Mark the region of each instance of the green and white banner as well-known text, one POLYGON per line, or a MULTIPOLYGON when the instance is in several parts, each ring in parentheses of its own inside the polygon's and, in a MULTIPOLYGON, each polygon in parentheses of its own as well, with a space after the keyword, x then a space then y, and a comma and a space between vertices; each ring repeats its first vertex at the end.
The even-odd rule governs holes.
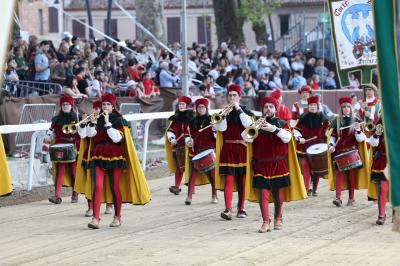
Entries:
POLYGON ((377 59, 375 45, 375 33, 373 20, 371 0, 329 0, 330 15, 336 56, 337 68, 340 82, 342 87, 350 85, 350 75, 359 80, 361 84, 368 84, 372 83, 372 77, 373 71, 376 67, 377 59))
POLYGON ((391 193, 392 205, 395 211, 393 231, 400 232, 400 101, 399 66, 400 60, 399 56, 400 34, 400 0, 375 0, 373 4, 377 49, 379 77, 379 85, 383 106, 383 114, 385 129, 386 144, 391 184, 391 193))

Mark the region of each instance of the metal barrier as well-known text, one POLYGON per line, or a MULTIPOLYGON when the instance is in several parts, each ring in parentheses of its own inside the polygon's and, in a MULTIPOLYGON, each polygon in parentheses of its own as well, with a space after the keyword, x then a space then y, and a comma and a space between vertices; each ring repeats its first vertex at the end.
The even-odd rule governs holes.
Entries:
MULTIPOLYGON (((52 118, 55 114, 56 108, 56 104, 25 104, 22 109, 21 115, 20 119, 19 124, 29 124, 36 123, 39 121, 43 122, 43 120, 46 122, 50 122, 52 118)), ((30 144, 31 137, 33 133, 31 132, 20 132, 16 134, 15 143, 16 147, 26 146, 30 144)))
POLYGON ((21 80, 17 81, 4 81, 4 85, 5 89, 11 93, 15 97, 23 97, 43 95, 50 94, 60 94, 62 90, 62 86, 57 83, 32 81, 21 80))

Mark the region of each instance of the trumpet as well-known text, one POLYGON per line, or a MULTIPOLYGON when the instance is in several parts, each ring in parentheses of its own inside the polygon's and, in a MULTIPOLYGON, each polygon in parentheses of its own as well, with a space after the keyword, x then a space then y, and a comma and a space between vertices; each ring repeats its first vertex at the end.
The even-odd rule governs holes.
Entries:
POLYGON ((226 116, 232 111, 234 107, 234 103, 231 103, 226 106, 219 112, 212 115, 210 124, 203 128, 198 131, 201 132, 210 127, 213 125, 221 123, 226 116))
MULTIPOLYGON (((338 128, 340 129, 338 130, 341 130, 349 128, 354 127, 354 124, 351 125, 338 128)), ((365 124, 365 122, 360 122, 362 123, 358 123, 361 124, 365 124)))
POLYGON ((369 120, 365 123, 364 128, 364 130, 367 132, 371 132, 375 131, 376 127, 376 125, 373 120, 369 120))
POLYGON ((257 120, 251 125, 245 129, 245 130, 241 133, 245 135, 247 139, 254 139, 258 137, 259 131, 260 128, 267 125, 268 122, 266 122, 266 116, 263 116, 257 120))
POLYGON ((77 131, 77 127, 82 124, 87 122, 90 120, 98 119, 101 116, 105 114, 101 113, 94 112, 88 116, 77 123, 69 124, 63 126, 62 128, 62 132, 65 134, 75 134, 77 131))

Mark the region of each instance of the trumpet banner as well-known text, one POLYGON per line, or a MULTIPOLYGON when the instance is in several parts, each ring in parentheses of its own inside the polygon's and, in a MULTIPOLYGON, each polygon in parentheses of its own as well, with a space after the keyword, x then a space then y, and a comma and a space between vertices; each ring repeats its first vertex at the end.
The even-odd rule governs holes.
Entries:
POLYGON ((399 154, 400 150, 400 126, 399 128, 400 114, 399 66, 400 60, 399 56, 400 30, 400 0, 394 0, 380 1, 374 0, 373 4, 374 18, 376 33, 379 79, 379 84, 380 94, 382 98, 383 112, 383 119, 385 127, 384 134, 385 132, 386 147, 391 188, 391 195, 392 205, 395 211, 393 230, 400 233, 400 158, 399 154))
POLYGON ((329 0, 329 5, 332 30, 336 59, 338 76, 342 87, 350 85, 349 76, 353 74, 359 75, 361 84, 367 84, 372 83, 373 77, 373 71, 376 67, 377 59, 375 44, 375 31, 373 22, 372 7, 371 0, 329 0))

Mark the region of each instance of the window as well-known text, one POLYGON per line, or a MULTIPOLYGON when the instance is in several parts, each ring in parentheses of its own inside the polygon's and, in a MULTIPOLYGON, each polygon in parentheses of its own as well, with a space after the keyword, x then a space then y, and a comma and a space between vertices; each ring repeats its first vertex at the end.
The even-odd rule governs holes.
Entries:
POLYGON ((280 23, 280 30, 281 36, 288 35, 289 27, 289 23, 290 15, 279 15, 280 23))
POLYGON ((180 34, 181 30, 180 19, 179 17, 168 17, 167 20, 167 33, 168 43, 180 42, 180 34))
MULTIPOLYGON (((111 31, 110 36, 113 38, 117 38, 118 34, 117 19, 111 19, 111 31)), ((107 31, 107 19, 105 19, 104 22, 104 31, 107 35, 108 34, 107 31)))
POLYGON ((197 18, 197 22, 198 38, 198 43, 201 44, 206 44, 211 41, 211 17, 209 16, 201 16, 197 18))
MULTIPOLYGON (((86 33, 85 26, 82 24, 74 20, 72 22, 72 29, 73 35, 81 38, 85 38, 86 37, 86 33)), ((85 23, 85 21, 84 19, 80 19, 81 21, 85 23)))
POLYGON ((49 7, 49 32, 52 33, 57 32, 59 31, 58 18, 58 10, 54 7, 49 7))

